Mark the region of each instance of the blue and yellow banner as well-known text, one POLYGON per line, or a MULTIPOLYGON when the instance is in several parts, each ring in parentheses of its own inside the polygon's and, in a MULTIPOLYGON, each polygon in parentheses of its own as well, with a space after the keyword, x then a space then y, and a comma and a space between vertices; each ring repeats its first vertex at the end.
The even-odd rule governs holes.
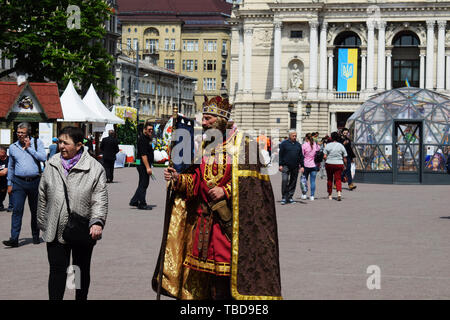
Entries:
POLYGON ((338 80, 337 91, 342 92, 357 92, 357 71, 358 53, 358 49, 338 49, 338 80))

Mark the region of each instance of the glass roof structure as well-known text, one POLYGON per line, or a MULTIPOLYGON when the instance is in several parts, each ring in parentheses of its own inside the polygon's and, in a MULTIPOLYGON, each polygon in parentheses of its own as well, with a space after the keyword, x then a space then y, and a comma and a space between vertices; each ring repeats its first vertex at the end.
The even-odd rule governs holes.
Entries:
POLYGON ((431 172, 435 171, 443 173, 447 171, 445 167, 450 152, 449 138, 450 97, 429 90, 410 87, 405 87, 384 92, 373 96, 360 107, 347 121, 347 126, 353 135, 354 149, 357 157, 355 161, 357 170, 366 171, 431 172))

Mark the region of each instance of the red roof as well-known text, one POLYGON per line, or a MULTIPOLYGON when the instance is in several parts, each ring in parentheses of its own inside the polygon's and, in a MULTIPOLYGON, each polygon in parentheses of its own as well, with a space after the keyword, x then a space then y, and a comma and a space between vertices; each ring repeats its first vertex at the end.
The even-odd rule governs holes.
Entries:
POLYGON ((18 86, 16 82, 0 82, 0 118, 5 118, 27 85, 30 87, 43 109, 48 119, 50 120, 63 118, 63 116, 57 84, 55 83, 30 83, 26 82, 18 86))
POLYGON ((220 21, 224 24, 225 19, 231 15, 232 4, 228 3, 224 0, 154 0, 150 1, 140 0, 118 0, 119 10, 119 19, 123 21, 175 21, 196 23, 201 20, 206 20, 204 24, 209 25, 218 25, 220 21))

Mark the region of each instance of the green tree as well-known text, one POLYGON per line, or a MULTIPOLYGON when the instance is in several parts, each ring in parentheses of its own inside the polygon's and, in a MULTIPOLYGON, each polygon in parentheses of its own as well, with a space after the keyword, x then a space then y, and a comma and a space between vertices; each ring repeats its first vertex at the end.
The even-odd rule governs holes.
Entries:
POLYGON ((8 59, 17 59, 15 67, 0 73, 1 77, 16 71, 27 73, 30 81, 56 81, 60 88, 65 88, 69 80, 73 80, 74 84, 79 84, 81 91, 85 93, 91 83, 100 91, 113 94, 115 89, 113 82, 114 77, 111 71, 113 59, 102 46, 106 33, 105 22, 111 14, 111 10, 105 0, 39 0, 0 0, 0 49, 8 59), (80 10, 80 19, 79 28, 73 27, 67 23, 75 18, 68 9, 69 5, 76 5, 80 10))
POLYGON ((116 129, 116 134, 120 144, 129 145, 135 145, 136 147, 137 139, 136 133, 137 131, 136 126, 133 122, 128 119, 126 119, 124 125, 118 125, 116 129))

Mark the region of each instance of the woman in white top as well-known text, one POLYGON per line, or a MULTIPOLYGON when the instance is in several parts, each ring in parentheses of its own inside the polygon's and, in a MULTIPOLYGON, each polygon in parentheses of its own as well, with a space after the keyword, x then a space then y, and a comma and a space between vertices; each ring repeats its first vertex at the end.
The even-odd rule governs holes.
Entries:
POLYGON ((327 189, 330 201, 332 199, 332 195, 333 179, 334 178, 338 195, 337 201, 341 201, 341 195, 342 189, 341 176, 346 164, 347 158, 346 160, 347 154, 345 148, 341 143, 337 142, 339 138, 339 134, 336 132, 331 133, 331 140, 333 141, 327 144, 324 150, 324 159, 327 161, 325 166, 327 174, 327 189))

